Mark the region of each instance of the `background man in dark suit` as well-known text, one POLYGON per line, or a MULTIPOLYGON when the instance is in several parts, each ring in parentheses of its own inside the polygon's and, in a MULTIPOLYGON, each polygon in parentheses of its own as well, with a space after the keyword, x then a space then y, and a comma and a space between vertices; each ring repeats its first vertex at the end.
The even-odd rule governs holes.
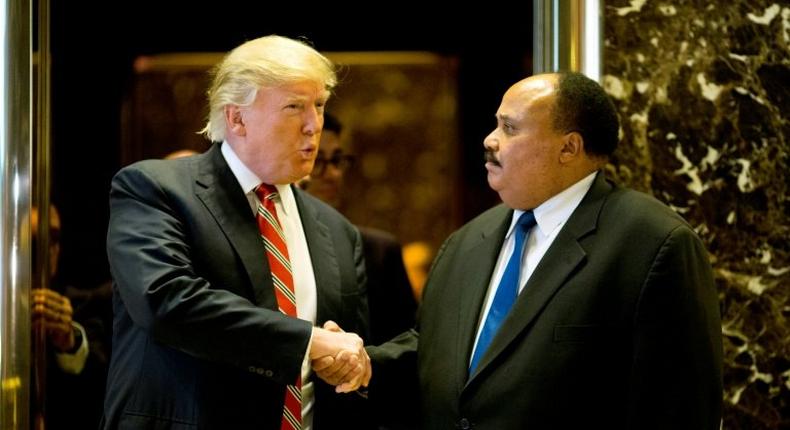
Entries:
MULTIPOLYGON (((414 325, 417 306, 403 261, 401 245, 392 234, 378 229, 356 226, 361 233, 367 278, 368 305, 370 310, 369 345, 382 343, 409 329, 414 325)), ((344 177, 346 170, 354 165, 352 156, 346 152, 342 137, 343 125, 338 119, 326 112, 315 166, 309 177, 300 182, 300 186, 316 197, 338 209, 342 203, 344 177)))
POLYGON ((335 394, 335 390, 313 377, 308 359, 330 356, 348 377, 338 391, 349 391, 366 384, 370 376, 368 359, 359 336, 313 327, 333 319, 353 332, 366 333, 367 310, 361 240, 356 229, 332 208, 290 185, 312 169, 323 122, 323 108, 336 81, 332 63, 306 44, 276 35, 250 41, 233 50, 217 67, 209 94, 210 114, 204 133, 215 143, 205 154, 173 160, 147 160, 122 169, 113 179, 110 196, 111 214, 107 245, 114 282, 114 334, 103 427, 129 429, 199 428, 203 429, 354 428, 347 419, 358 396, 335 394))
MULTIPOLYGON (((414 326, 417 306, 403 260, 401 245, 392 234, 378 229, 357 226, 361 234, 367 279, 368 306, 370 315, 368 344, 375 345, 385 342, 414 326)), ((309 177, 299 182, 302 188, 337 209, 342 203, 345 171, 354 165, 352 156, 345 151, 346 145, 342 138, 343 125, 338 119, 326 112, 315 166, 309 177)), ((366 418, 371 424, 371 428, 388 429, 413 428, 416 422, 415 409, 410 391, 394 386, 380 394, 380 398, 370 404, 381 407, 385 410, 365 409, 366 418), (396 416, 385 412, 396 409, 400 411, 396 416)))
POLYGON ((425 289, 417 327, 379 348, 369 347, 376 373, 370 395, 380 388, 377 381, 395 366, 417 359, 423 428, 534 429, 595 428, 620 429, 719 429, 722 395, 721 330, 717 297, 706 252, 692 228, 677 214, 651 197, 608 183, 601 171, 618 140, 618 120, 613 106, 599 84, 577 73, 537 75, 518 82, 505 93, 496 115, 497 127, 485 138, 488 182, 505 203, 487 211, 450 236, 438 254, 425 289))

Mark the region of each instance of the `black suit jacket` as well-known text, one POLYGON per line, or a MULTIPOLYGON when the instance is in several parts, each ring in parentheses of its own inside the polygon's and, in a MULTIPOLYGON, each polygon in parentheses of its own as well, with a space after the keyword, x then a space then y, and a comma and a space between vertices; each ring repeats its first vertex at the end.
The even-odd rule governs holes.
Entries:
MULTIPOLYGON (((366 344, 375 345, 385 342, 414 326, 417 306, 403 261, 401 246, 391 234, 380 230, 364 227, 358 227, 362 238, 367 280, 368 303, 370 311, 370 337, 366 344)), ((393 430, 410 429, 416 425, 417 415, 413 386, 397 384, 391 384, 388 390, 379 393, 371 407, 359 412, 371 424, 370 428, 393 430), (397 410, 397 414, 387 413, 397 410)))
POLYGON ((417 306, 403 261, 401 246, 391 234, 380 230, 366 227, 358 227, 362 238, 367 280, 368 304, 370 311, 370 322, 369 326, 370 338, 366 343, 374 345, 385 342, 414 326, 417 306))
MULTIPOLYGON (((310 336, 311 323, 283 315, 278 311, 264 247, 246 197, 219 150, 218 144, 202 155, 170 161, 154 160, 139 162, 120 171, 113 180, 110 194, 111 214, 107 245, 114 284, 114 339, 105 405, 104 429, 279 429, 285 386, 297 379, 310 336)), ((331 319, 347 330, 365 334, 367 310, 361 240, 358 232, 348 221, 324 203, 294 188, 294 192, 310 253, 317 285, 317 324, 331 319)), ((335 395, 332 389, 315 378, 314 429, 347 428, 343 413, 349 413, 357 395, 335 395)))
POLYGON ((370 348, 377 376, 414 359, 416 349, 424 429, 467 428, 504 430, 511 429, 719 429, 722 397, 722 351, 719 309, 709 261, 701 242, 687 223, 663 204, 643 194, 613 186, 600 173, 539 264, 472 376, 468 376, 469 359, 486 290, 513 212, 502 205, 489 210, 452 235, 441 248, 428 279, 419 316, 419 327, 382 348, 370 348))

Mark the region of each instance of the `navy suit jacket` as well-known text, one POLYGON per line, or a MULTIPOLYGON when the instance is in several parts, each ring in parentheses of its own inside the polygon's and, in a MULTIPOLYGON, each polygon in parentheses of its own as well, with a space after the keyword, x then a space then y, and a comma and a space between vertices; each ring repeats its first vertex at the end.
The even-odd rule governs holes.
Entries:
MULTIPOLYGON (((428 429, 462 428, 489 429, 673 429, 718 430, 722 399, 722 348, 719 306, 708 257, 698 236, 682 218, 650 196, 611 185, 600 173, 537 266, 474 373, 468 376, 469 359, 485 294, 513 212, 501 204, 476 218, 448 238, 437 256, 426 285, 417 328, 380 347, 368 348, 374 363, 374 381, 406 384, 406 376, 394 377, 388 373, 418 371, 423 428, 428 429)), ((371 386, 371 400, 377 391, 387 386, 371 386)))
MULTIPOLYGON (((279 429, 285 387, 297 379, 311 333, 311 323, 288 317, 278 311, 264 248, 252 211, 241 188, 216 144, 207 153, 183 159, 142 161, 123 169, 113 178, 110 196, 111 214, 107 245, 113 279, 114 337, 102 428, 113 429, 279 429)), ((317 325, 331 318, 345 329, 365 335, 367 316, 364 265, 360 235, 349 222, 329 206, 293 187, 313 266, 317 287, 317 325)), ((357 395, 335 395, 333 389, 315 377, 314 429, 348 428, 349 420, 343 415, 352 412, 357 395)))

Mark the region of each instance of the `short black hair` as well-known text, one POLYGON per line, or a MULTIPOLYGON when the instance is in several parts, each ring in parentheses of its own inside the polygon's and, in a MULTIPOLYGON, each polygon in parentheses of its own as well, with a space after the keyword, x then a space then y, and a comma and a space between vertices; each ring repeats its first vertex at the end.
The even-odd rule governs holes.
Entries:
POLYGON ((341 134, 343 127, 342 123, 340 122, 338 118, 328 112, 324 112, 324 121, 323 130, 333 132, 339 135, 341 134))
POLYGON ((611 100, 602 87, 595 81, 578 72, 560 72, 558 81, 552 127, 557 131, 565 133, 573 131, 579 132, 584 140, 585 151, 593 155, 608 156, 612 154, 618 145, 619 122, 615 108, 611 100))

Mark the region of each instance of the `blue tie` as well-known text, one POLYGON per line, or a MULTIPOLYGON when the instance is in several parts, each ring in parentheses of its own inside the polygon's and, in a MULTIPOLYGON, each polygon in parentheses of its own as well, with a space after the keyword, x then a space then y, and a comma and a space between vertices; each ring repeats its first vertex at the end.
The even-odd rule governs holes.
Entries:
POLYGON ((469 369, 469 375, 473 373, 480 359, 490 344, 502 323, 508 314, 518 295, 519 280, 521 269, 521 259, 525 240, 532 227, 536 225, 536 221, 532 211, 527 211, 520 216, 515 226, 515 245, 496 292, 494 299, 484 323, 469 369))

